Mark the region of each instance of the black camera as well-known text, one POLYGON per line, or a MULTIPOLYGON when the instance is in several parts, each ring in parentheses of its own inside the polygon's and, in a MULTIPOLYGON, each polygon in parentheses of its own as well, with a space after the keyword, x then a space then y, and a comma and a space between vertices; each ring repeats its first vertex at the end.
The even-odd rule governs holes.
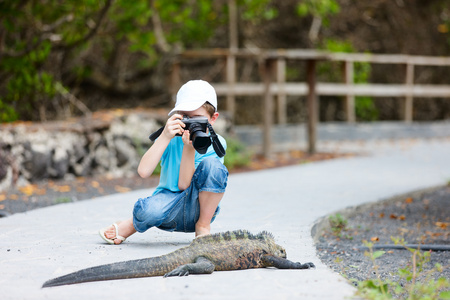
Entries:
MULTIPOLYGON (((190 118, 184 115, 181 120, 185 125, 184 129, 190 131, 190 139, 192 142, 194 149, 201 154, 205 154, 212 143, 214 149, 216 153, 219 157, 223 157, 226 153, 222 145, 219 140, 217 135, 214 131, 212 125, 208 122, 208 118, 202 116, 194 117, 190 118), (207 133, 207 129, 209 129, 210 134, 207 133)), ((157 139, 164 129, 164 126, 158 130, 150 135, 149 139, 153 141, 157 139)), ((176 135, 181 136, 180 133, 176 135)))
MULTIPOLYGON (((190 139, 193 143, 193 147, 201 154, 205 154, 208 148, 211 144, 210 136, 206 133, 208 122, 207 118, 202 116, 190 118, 184 115, 181 120, 185 125, 184 129, 190 131, 190 139)), ((179 135, 181 134, 176 134, 179 135)))

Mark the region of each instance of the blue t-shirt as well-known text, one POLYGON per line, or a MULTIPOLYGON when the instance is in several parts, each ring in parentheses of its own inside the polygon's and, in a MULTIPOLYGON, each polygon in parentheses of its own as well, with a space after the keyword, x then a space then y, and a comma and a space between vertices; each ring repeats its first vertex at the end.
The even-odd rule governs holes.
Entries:
MULTIPOLYGON (((157 193, 164 189, 169 190, 173 192, 179 192, 180 190, 178 187, 179 176, 179 172, 182 155, 184 144, 181 136, 175 136, 170 142, 162 156, 160 163, 161 167, 160 179, 159 184, 153 194, 157 193)), ((196 150, 195 157, 195 169, 199 165, 202 160, 207 157, 215 157, 224 163, 224 158, 219 158, 214 149, 212 145, 206 150, 208 151, 204 154, 199 154, 196 150)), ((221 136, 217 135, 224 149, 227 147, 225 139, 221 136)))

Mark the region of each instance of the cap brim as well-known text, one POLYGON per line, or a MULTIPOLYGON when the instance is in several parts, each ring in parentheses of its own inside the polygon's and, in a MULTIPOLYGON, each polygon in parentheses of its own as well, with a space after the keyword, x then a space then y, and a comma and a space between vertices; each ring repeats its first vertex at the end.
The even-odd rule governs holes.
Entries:
POLYGON ((171 115, 177 111, 193 111, 201 107, 205 102, 206 101, 200 101, 198 102, 193 102, 183 103, 176 106, 170 111, 168 115, 170 116, 171 115))

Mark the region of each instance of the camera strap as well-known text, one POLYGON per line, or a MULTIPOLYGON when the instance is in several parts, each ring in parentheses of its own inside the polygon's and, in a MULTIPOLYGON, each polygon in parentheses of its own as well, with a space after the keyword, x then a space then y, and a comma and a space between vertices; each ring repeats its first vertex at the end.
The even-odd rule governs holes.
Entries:
POLYGON ((224 156, 225 156, 226 152, 221 143, 217 135, 213 129, 212 125, 208 122, 207 125, 210 132, 210 135, 212 140, 212 144, 215 151, 217 155, 221 158, 224 156))
POLYGON ((161 134, 165 127, 166 126, 163 126, 149 136, 149 138, 152 142, 156 140, 161 134))

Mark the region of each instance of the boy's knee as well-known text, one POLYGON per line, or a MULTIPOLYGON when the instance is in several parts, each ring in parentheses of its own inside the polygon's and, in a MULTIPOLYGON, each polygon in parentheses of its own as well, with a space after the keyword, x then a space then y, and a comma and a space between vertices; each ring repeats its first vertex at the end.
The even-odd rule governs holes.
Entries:
POLYGON ((150 222, 153 226, 157 226, 164 218, 163 212, 162 210, 155 207, 153 207, 144 199, 139 199, 135 204, 133 212, 133 216, 136 221, 140 222, 144 222, 150 224, 150 222))
POLYGON ((201 187, 200 189, 224 190, 226 188, 228 176, 228 171, 226 167, 216 158, 205 158, 200 164, 198 168, 200 172, 197 177, 198 183, 201 187))
POLYGON ((209 173, 213 172, 217 170, 224 171, 228 174, 228 170, 227 169, 218 159, 213 157, 208 157, 210 158, 206 158, 201 161, 198 167, 201 171, 205 171, 209 173))

